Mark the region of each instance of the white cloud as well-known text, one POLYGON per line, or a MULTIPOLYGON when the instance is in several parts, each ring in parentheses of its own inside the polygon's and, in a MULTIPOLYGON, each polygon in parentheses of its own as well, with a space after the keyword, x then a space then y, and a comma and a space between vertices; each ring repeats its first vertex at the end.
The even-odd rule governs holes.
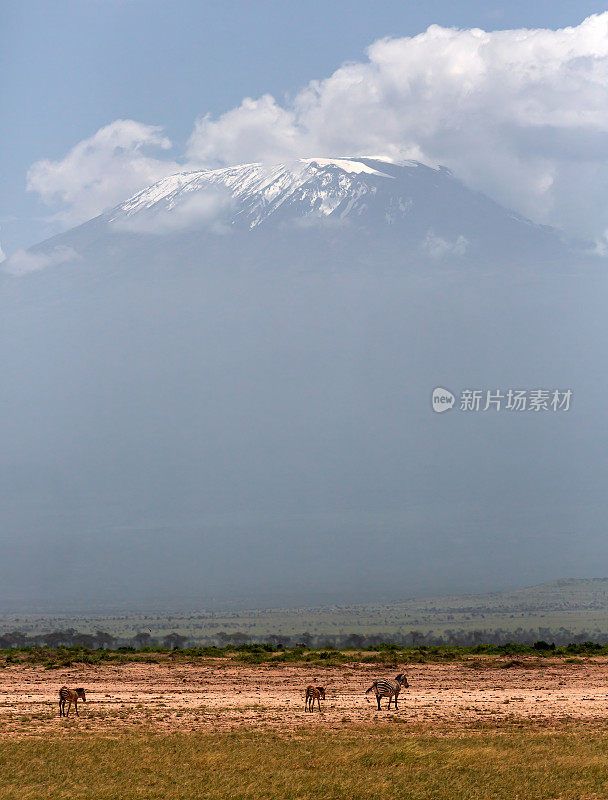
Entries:
POLYGON ((258 100, 249 99, 215 120, 208 117, 198 121, 189 143, 188 156, 194 161, 210 165, 252 160, 274 160, 305 155, 332 156, 377 153, 449 166, 464 181, 541 222, 547 222, 589 234, 604 230, 608 221, 608 46, 608 13, 591 16, 578 26, 555 31, 542 29, 487 32, 478 29, 458 30, 433 26, 417 37, 379 40, 368 48, 368 62, 345 65, 324 81, 314 81, 283 106, 267 94, 258 100))
POLYGON ((6 256, 0 244, 0 264, 6 260, 6 256))
POLYGON ((227 112, 214 122, 208 115, 197 121, 188 145, 188 156, 194 163, 208 165, 220 165, 256 161, 266 161, 279 162, 294 156, 309 155, 294 111, 280 107, 271 95, 265 95, 256 100, 245 98, 239 107, 227 112))
POLYGON ((68 225, 76 224, 92 217, 159 179, 180 169, 178 163, 153 157, 147 154, 149 148, 168 150, 172 145, 157 126, 146 125, 130 120, 117 120, 74 146, 64 158, 56 161, 44 160, 36 162, 28 171, 27 182, 28 188, 38 193, 44 202, 51 206, 61 205, 61 210, 55 215, 55 219, 68 225))
POLYGON ((73 248, 65 246, 58 246, 49 252, 36 252, 21 250, 16 251, 10 257, 3 261, 0 270, 16 277, 20 277, 29 273, 38 271, 72 261, 78 259, 78 255, 73 248))
MULTIPOLYGON (((371 153, 449 166, 465 182, 539 222, 554 224, 571 232, 598 237, 608 228, 608 12, 591 16, 578 26, 556 30, 539 29, 495 31, 445 29, 435 25, 417 36, 377 41, 368 48, 366 61, 344 65, 325 80, 312 82, 284 103, 266 94, 257 99, 248 98, 216 119, 206 116, 197 121, 186 152, 188 167, 213 166, 252 161, 278 161, 305 156, 344 156, 371 153)), ((166 150, 170 145, 158 128, 120 119, 78 145, 62 160, 37 162, 29 172, 29 186, 51 204, 64 202, 63 219, 68 222, 85 219, 165 175, 185 168, 143 153, 150 146, 166 150)))
POLYGON ((465 254, 468 246, 468 241, 463 235, 459 235, 455 241, 451 242, 437 235, 431 230, 429 230, 424 241, 421 246, 422 251, 431 258, 438 261, 448 255, 454 255, 461 256, 465 254))
POLYGON ((232 203, 232 197, 227 192, 212 188, 204 192, 197 192, 178 205, 168 208, 164 206, 158 210, 153 208, 146 213, 139 213, 130 217, 121 217, 112 223, 118 229, 132 232, 159 235, 167 234, 194 227, 206 227, 216 233, 223 233, 228 229, 222 222, 222 214, 229 209, 232 203))

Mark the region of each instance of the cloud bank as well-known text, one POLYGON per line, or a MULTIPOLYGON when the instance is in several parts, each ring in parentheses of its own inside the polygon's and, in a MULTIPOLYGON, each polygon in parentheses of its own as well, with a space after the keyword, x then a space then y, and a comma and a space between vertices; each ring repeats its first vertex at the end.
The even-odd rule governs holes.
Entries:
POLYGON ((66 203, 65 220, 87 218, 170 172, 182 169, 257 161, 278 161, 305 156, 334 156, 371 154, 416 159, 430 165, 446 164, 461 180, 539 222, 552 224, 600 242, 608 237, 608 12, 589 17, 577 26, 559 30, 533 29, 495 31, 447 29, 434 25, 419 36, 378 40, 367 49, 367 61, 345 64, 325 80, 313 81, 283 103, 270 95, 244 99, 241 104, 215 119, 207 115, 196 121, 181 167, 158 156, 143 155, 142 149, 151 146, 165 151, 170 145, 158 128, 127 120, 116 121, 74 148, 63 160, 38 162, 31 168, 27 184, 48 203, 66 203))
POLYGON ((32 272, 36 272, 51 267, 77 260, 79 256, 73 248, 66 246, 57 246, 52 251, 44 253, 39 253, 31 251, 19 250, 14 253, 8 258, 1 262, 0 271, 16 277, 21 277, 32 272))
POLYGON ((149 155, 148 150, 168 150, 172 145, 158 126, 145 125, 131 120, 117 120, 98 131, 91 137, 75 145, 63 159, 57 161, 41 160, 32 165, 27 176, 27 189, 37 192, 45 203, 53 207, 60 207, 54 218, 68 225, 73 225, 93 217, 144 187, 181 169, 178 163, 149 155))
POLYGON ((468 245, 468 241, 463 235, 459 235, 454 241, 448 241, 437 235, 431 230, 429 230, 424 241, 421 246, 421 251, 434 260, 439 260, 449 255, 463 256, 466 252, 468 245))
POLYGON ((163 207, 159 209, 152 208, 145 214, 140 213, 131 217, 123 217, 111 223, 118 229, 131 232, 158 235, 174 233, 193 227, 205 226, 216 233, 224 233, 228 228, 222 221, 222 215, 229 210, 232 204, 232 196, 218 188, 211 188, 204 192, 198 192, 183 202, 170 209, 163 207))

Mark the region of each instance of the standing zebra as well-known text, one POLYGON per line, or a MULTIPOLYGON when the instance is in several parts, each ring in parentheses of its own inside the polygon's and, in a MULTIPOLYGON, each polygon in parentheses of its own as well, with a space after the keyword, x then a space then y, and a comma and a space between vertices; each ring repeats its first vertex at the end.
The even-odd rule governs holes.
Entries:
POLYGON ((315 699, 317 700, 319 711, 321 711, 320 703, 320 699, 325 699, 325 687, 317 687, 310 685, 306 688, 305 711, 313 711, 315 699))
POLYGON ((73 701, 77 717, 78 716, 77 703, 78 698, 81 698, 85 703, 86 701, 85 690, 82 688, 78 688, 74 690, 70 689, 66 686, 63 686, 59 691, 59 704, 60 716, 69 716, 69 712, 73 701), (65 711, 65 706, 67 700, 68 705, 67 714, 65 711))
MULTIPOLYGON (((389 703, 388 707, 390 710, 391 700, 394 699, 395 710, 397 707, 397 698, 402 687, 408 687, 409 685, 405 674, 400 674, 393 680, 381 679, 375 680, 371 686, 366 690, 365 695, 374 690, 378 705, 378 711, 381 707, 380 702, 382 697, 389 697, 389 703)), ((369 703, 369 699, 366 696, 366 699, 369 703)))

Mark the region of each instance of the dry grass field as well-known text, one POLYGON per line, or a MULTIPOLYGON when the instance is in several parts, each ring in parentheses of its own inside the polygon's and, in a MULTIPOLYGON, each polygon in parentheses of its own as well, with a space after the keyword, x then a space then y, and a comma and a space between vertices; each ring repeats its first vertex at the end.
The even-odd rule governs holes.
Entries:
POLYGON ((234 659, 185 659, 179 662, 79 665, 49 671, 36 664, 10 664, 0 671, 0 799, 100 798, 250 798, 256 800, 323 798, 398 798, 540 800, 608 798, 608 658, 568 659, 524 657, 472 657, 452 663, 420 663, 407 666, 410 688, 402 692, 398 710, 378 712, 374 700, 366 702, 364 691, 376 676, 395 674, 402 670, 358 663, 324 667, 308 664, 243 664, 234 659), (57 691, 62 684, 86 687, 88 703, 79 705, 81 717, 58 718, 57 691), (328 687, 322 712, 304 713, 304 689, 308 682, 328 687))
POLYGON ((8 800, 128 800, 135 798, 166 800, 241 800, 394 800, 589 800, 608 797, 607 735, 528 732, 498 734, 465 732, 446 736, 405 732, 382 723, 376 728, 356 726, 332 734, 326 729, 271 733, 246 727, 232 733, 157 734, 143 733, 118 736, 71 734, 67 736, 44 736, 2 741, 0 753, 0 796, 8 800))

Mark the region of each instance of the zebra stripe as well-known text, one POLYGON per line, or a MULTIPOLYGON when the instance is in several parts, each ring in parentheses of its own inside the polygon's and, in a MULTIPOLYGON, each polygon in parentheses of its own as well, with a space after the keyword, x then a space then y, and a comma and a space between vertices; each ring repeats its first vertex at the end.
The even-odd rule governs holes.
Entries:
POLYGON ((79 698, 86 702, 85 690, 82 688, 78 688, 74 690, 70 689, 66 686, 63 686, 59 691, 59 704, 60 716, 69 716, 69 712, 71 708, 72 703, 74 703, 76 714, 78 716, 77 702, 79 698), (68 701, 68 705, 67 714, 65 711, 65 705, 68 701))
POLYGON ((305 711, 313 711, 315 699, 317 700, 319 711, 321 710, 320 703, 320 699, 325 699, 325 691, 324 687, 317 687, 310 685, 306 687, 305 711))
POLYGON ((374 690, 377 701, 379 711, 381 707, 381 697, 389 697, 389 703, 388 707, 390 710, 391 701, 394 700, 395 708, 398 709, 397 701, 399 693, 402 687, 408 687, 409 685, 405 674, 399 674, 395 680, 383 679, 379 679, 373 682, 371 686, 366 690, 365 695, 374 690))

